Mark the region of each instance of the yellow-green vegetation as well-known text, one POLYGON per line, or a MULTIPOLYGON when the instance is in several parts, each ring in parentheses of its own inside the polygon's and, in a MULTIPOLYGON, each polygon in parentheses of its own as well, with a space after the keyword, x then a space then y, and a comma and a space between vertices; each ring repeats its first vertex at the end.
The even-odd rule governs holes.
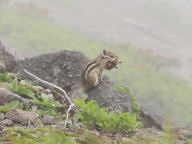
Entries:
POLYGON ((130 115, 127 111, 126 113, 122 113, 117 111, 116 114, 113 112, 108 113, 106 108, 99 108, 95 101, 90 101, 87 103, 85 103, 85 98, 84 98, 80 100, 76 99, 73 100, 76 105, 80 110, 76 115, 76 119, 77 118, 79 122, 81 122, 86 125, 90 127, 95 127, 95 126, 99 127, 104 130, 112 132, 126 132, 134 130, 132 129, 140 128, 142 127, 142 123, 138 121, 137 122, 136 114, 130 115))
POLYGON ((0 12, 0 34, 6 42, 19 49, 25 51, 34 51, 39 53, 48 52, 59 50, 72 50, 70 49, 80 50, 88 56, 93 58, 96 54, 100 52, 102 48, 109 48, 117 54, 123 63, 119 65, 119 69, 110 71, 108 74, 113 80, 129 88, 134 95, 136 99, 144 105, 144 104, 153 102, 154 106, 153 109, 160 114, 168 115, 173 118, 177 118, 178 121, 184 124, 191 123, 192 119, 191 113, 192 111, 191 103, 192 99, 192 85, 183 79, 173 76, 169 73, 161 72, 159 70, 161 66, 175 65, 177 62, 171 59, 167 59, 154 55, 151 51, 139 50, 128 44, 120 45, 98 43, 100 42, 94 42, 88 39, 84 38, 79 34, 71 30, 68 30, 54 23, 39 15, 37 10, 35 13, 33 9, 27 10, 28 9, 19 10, 9 9, 1 7, 0 12))
MULTIPOLYGON (((25 9, 21 10, 22 11, 17 12, 13 10, 9 10, 1 7, 0 12, 1 23, 0 24, 0 34, 6 42, 10 43, 13 47, 19 48, 24 51, 35 51, 35 53, 52 52, 57 50, 66 49, 78 49, 83 51, 84 47, 96 49, 98 47, 102 48, 103 46, 102 44, 96 43, 95 44, 91 43, 88 39, 80 38, 78 37, 76 33, 71 30, 64 29, 50 22, 39 16, 37 12, 29 11, 25 9)), ((91 52, 91 49, 88 51, 91 52)))
MULTIPOLYGON (((140 129, 141 133, 134 136, 134 133, 127 135, 127 138, 123 138, 120 134, 116 140, 109 137, 109 133, 119 133, 119 134, 132 131, 136 129, 138 133, 138 129, 142 127, 142 122, 137 121, 137 117, 139 110, 132 97, 132 103, 135 109, 134 114, 130 115, 129 113, 111 112, 108 113, 106 108, 99 108, 95 101, 90 101, 87 103, 85 103, 85 99, 77 100, 78 99, 73 100, 76 105, 80 110, 75 114, 75 118, 77 122, 77 126, 74 132, 67 131, 67 129, 63 130, 58 130, 53 127, 26 128, 20 127, 16 127, 8 128, 4 130, 1 136, 0 142, 8 142, 16 144, 35 144, 33 143, 42 144, 62 143, 67 144, 117 144, 121 142, 123 144, 151 144, 155 143, 160 144, 167 144, 174 143, 175 139, 169 130, 161 136, 156 136, 153 132, 148 134, 147 131, 142 132, 145 129, 140 129), (89 130, 95 128, 106 132, 99 135, 99 132, 89 130)), ((6 86, 7 88, 16 93, 29 99, 35 105, 39 107, 39 109, 33 112, 37 112, 40 116, 45 115, 52 115, 62 120, 63 116, 58 113, 57 108, 61 107, 60 103, 56 101, 48 99, 47 95, 43 93, 40 96, 38 86, 33 86, 28 84, 24 81, 19 81, 10 77, 12 74, 5 72, 4 74, 0 73, 0 85, 6 86), (22 92, 18 91, 22 88, 22 92), (60 115, 61 117, 57 116, 60 115)), ((0 106, 0 112, 4 113, 13 109, 17 108, 25 110, 32 111, 31 107, 26 107, 21 103, 17 101, 13 101, 3 106, 0 106)), ((129 93, 128 89, 118 85, 114 86, 121 92, 129 93)), ((192 139, 185 139, 190 144, 192 139)))
POLYGON ((83 129, 77 130, 77 133, 69 132, 68 132, 64 130, 60 131, 50 127, 48 128, 42 128, 30 129, 26 129, 19 127, 12 127, 14 128, 7 129, 3 135, 2 141, 13 142, 11 143, 18 144, 63 144, 112 144, 112 140, 108 139, 107 137, 97 136, 95 135, 90 131, 86 129, 83 129))
MULTIPOLYGON (((39 89, 35 86, 28 84, 24 81, 18 81, 17 78, 13 79, 11 79, 8 72, 4 72, 6 73, 0 73, 0 86, 4 86, 8 88, 11 91, 20 95, 21 96, 28 97, 30 102, 35 105, 39 107, 41 109, 34 111, 41 115, 47 115, 45 114, 52 115, 56 115, 57 113, 58 107, 59 109, 62 105, 59 102, 52 99, 49 99, 47 94, 43 93, 40 94, 39 89)), ((10 110, 14 108, 18 108, 23 109, 23 108, 27 109, 22 104, 17 101, 14 101, 4 106, 2 106, 0 107, 0 111, 5 112, 10 110)))
MULTIPOLYGON (((141 122, 137 120, 137 114, 130 115, 127 111, 127 113, 122 113, 118 111, 114 112, 107 112, 107 108, 99 108, 98 104, 94 101, 85 102, 85 98, 81 99, 82 100, 75 99, 74 102, 79 110, 75 115, 76 120, 78 125, 83 129, 83 133, 79 134, 78 132, 72 133, 65 131, 57 131, 53 128, 47 128, 25 129, 21 127, 14 127, 6 130, 3 134, 3 141, 9 141, 17 144, 21 143, 43 143, 48 144, 54 143, 79 144, 77 143, 84 144, 90 144, 113 143, 112 140, 108 140, 107 138, 100 140, 100 138, 90 133, 88 129, 94 129, 98 128, 103 131, 113 133, 118 133, 120 134, 124 132, 129 132, 143 127, 141 122)), ((11 78, 11 73, 6 72, 4 73, 0 73, 0 86, 6 87, 11 91, 18 94, 22 97, 25 97, 28 101, 39 108, 37 110, 33 110, 30 106, 26 107, 21 103, 17 101, 13 101, 3 106, 0 106, 0 112, 4 113, 11 110, 17 108, 29 111, 33 111, 39 114, 39 118, 44 115, 51 115, 56 117, 62 121, 64 121, 62 114, 65 114, 65 110, 61 113, 57 110, 63 106, 59 102, 49 98, 45 93, 40 93, 38 86, 30 85, 23 80, 17 80, 17 78, 11 78)), ((74 130, 78 130, 79 126, 74 130)))
POLYGON ((0 106, 0 112, 6 112, 17 108, 18 109, 24 109, 24 105, 18 101, 13 101, 3 106, 0 106))
MULTIPOLYGON (((16 144, 68 144, 120 144, 118 143, 125 144, 172 144, 176 143, 176 139, 171 136, 173 135, 165 133, 162 133, 162 136, 157 136, 152 134, 144 133, 141 135, 124 137, 119 135, 117 139, 115 140, 114 140, 110 137, 109 137, 107 133, 100 134, 95 131, 92 131, 84 128, 80 128, 78 129, 74 132, 69 132, 65 130, 56 130, 55 128, 51 127, 30 128, 26 129, 27 128, 17 127, 13 127, 5 130, 1 138, 0 142, 10 142, 16 144)), ((187 140, 185 144, 191 144, 191 140, 187 140)))

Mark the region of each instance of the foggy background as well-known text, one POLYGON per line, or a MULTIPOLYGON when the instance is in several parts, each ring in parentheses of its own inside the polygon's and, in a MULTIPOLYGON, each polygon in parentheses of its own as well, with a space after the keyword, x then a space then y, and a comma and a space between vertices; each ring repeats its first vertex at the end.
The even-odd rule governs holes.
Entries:
POLYGON ((184 125, 192 123, 192 108, 190 107, 192 98, 192 85, 191 87, 192 78, 192 1, 188 0, 120 0, 40 0, 0 0, 0 38, 4 44, 8 46, 10 51, 19 58, 26 57, 31 57, 38 54, 56 51, 64 49, 75 49, 80 50, 89 57, 92 58, 102 49, 108 47, 119 55, 119 59, 123 62, 118 70, 108 72, 109 76, 116 74, 118 78, 112 78, 115 82, 123 85, 129 88, 131 92, 136 98, 139 104, 150 107, 152 111, 165 117, 170 116, 180 124, 184 125), (46 35, 41 37, 39 33, 33 32, 42 21, 42 27, 38 27, 39 32, 46 35), (60 35, 59 31, 67 34, 61 38, 61 46, 58 40, 60 35), (53 30, 53 33, 45 34, 49 27, 53 30), (68 32, 70 36, 65 42, 65 37, 68 37, 68 32), (25 25, 25 19, 30 23, 25 25), (58 33, 54 32, 59 27, 58 33), (45 39, 50 40, 50 45, 45 39), (37 46, 36 43, 43 43, 37 46), (50 37, 55 34, 54 38, 50 37), (97 52, 92 52, 93 49, 97 52), (26 32, 31 29, 33 30, 26 32))

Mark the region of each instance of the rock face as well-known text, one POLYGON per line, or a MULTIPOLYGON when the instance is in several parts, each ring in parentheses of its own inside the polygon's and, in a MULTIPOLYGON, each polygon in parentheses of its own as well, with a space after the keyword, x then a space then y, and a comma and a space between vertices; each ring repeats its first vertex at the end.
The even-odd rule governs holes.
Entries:
MULTIPOLYGON (((14 72, 21 72, 27 79, 31 79, 31 77, 23 72, 23 68, 34 74, 40 78, 44 80, 55 84, 59 86, 65 90, 68 94, 71 97, 74 92, 74 91, 79 89, 81 87, 79 86, 80 80, 80 72, 83 65, 83 64, 87 62, 88 60, 81 52, 75 51, 66 51, 66 50, 59 52, 50 54, 46 54, 27 59, 20 61, 18 61, 13 71, 14 72)), ((113 110, 116 109, 121 111, 122 112, 128 112, 132 113, 132 109, 130 96, 126 94, 117 92, 117 91, 114 87, 113 83, 105 76, 102 83, 98 86, 97 87, 92 89, 86 93, 87 95, 87 100, 96 100, 100 107, 104 106, 108 108, 109 110, 113 110)), ((149 114, 147 117, 144 115, 140 115, 142 116, 142 120, 146 126, 147 127, 153 127, 161 128, 154 122, 150 123, 149 119, 152 119, 149 114)))
POLYGON ((25 111, 18 109, 14 109, 14 110, 7 112, 5 116, 7 119, 14 121, 14 122, 19 123, 23 125, 28 125, 28 124, 30 120, 30 124, 36 125, 37 123, 38 118, 36 114, 33 112, 25 111))
POLYGON ((8 119, 6 119, 2 121, 1 120, 0 124, 4 126, 9 126, 13 125, 13 121, 8 119))
POLYGON ((0 73, 6 72, 5 71, 5 64, 3 64, 0 60, 0 73))
POLYGON ((119 93, 115 87, 112 85, 115 85, 111 82, 109 80, 107 77, 104 77, 103 82, 95 88, 91 89, 90 91, 86 92, 88 96, 87 99, 88 100, 96 100, 100 107, 106 107, 111 111, 116 110, 120 110, 122 112, 130 112, 132 115, 132 109, 131 100, 129 95, 124 93, 119 93))
POLYGON ((0 105, 3 105, 8 103, 12 101, 18 101, 26 105, 29 105, 29 102, 25 99, 14 93, 10 91, 3 87, 0 87, 0 105))
POLYGON ((43 124, 48 125, 53 125, 57 123, 59 121, 57 119, 52 116, 46 115, 48 116, 44 116, 42 120, 43 124))
MULTIPOLYGON (((81 66, 89 60, 80 52, 76 51, 62 51, 60 52, 51 54, 47 54, 27 59, 18 63, 14 70, 15 72, 20 71, 24 69, 26 69, 44 80, 51 82, 61 87, 69 93, 69 97, 73 92, 73 91, 80 88, 79 85, 81 66), (75 90, 74 86, 76 86, 75 90)), ((96 100, 99 105, 107 107, 111 109, 117 109, 123 112, 127 111, 132 112, 131 102, 130 97, 126 94, 118 93, 117 91, 114 87, 112 82, 105 76, 103 80, 102 84, 88 92, 87 94, 88 96, 88 100, 96 100)), ((24 75, 28 78, 31 78, 27 75, 24 75)))
MULTIPOLYGON (((71 86, 76 84, 79 83, 79 77, 81 68, 84 63, 88 61, 88 60, 81 52, 73 51, 62 51, 60 52, 51 54, 47 54, 38 56, 18 62, 14 70, 15 72, 22 71, 25 69, 43 79, 47 81, 55 84, 63 88, 67 92, 71 91, 71 86)), ((32 78, 27 75, 24 75, 28 78, 32 78)))
POLYGON ((158 129, 162 130, 163 128, 163 119, 159 116, 151 112, 146 107, 140 106, 140 116, 139 120, 143 123, 145 128, 151 128, 149 127, 153 126, 158 129))
POLYGON ((14 67, 16 63, 16 61, 13 55, 12 55, 6 51, 6 49, 1 42, 0 40, 0 70, 2 67, 4 63, 6 67, 5 68, 6 71, 12 71, 12 70, 14 67))

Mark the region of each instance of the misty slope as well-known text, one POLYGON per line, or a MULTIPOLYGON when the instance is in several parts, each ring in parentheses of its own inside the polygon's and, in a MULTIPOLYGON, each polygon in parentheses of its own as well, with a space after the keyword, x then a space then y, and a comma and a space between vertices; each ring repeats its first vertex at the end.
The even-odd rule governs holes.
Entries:
MULTIPOLYGON (((1 19, 0 28, 0 36, 3 37, 6 42, 13 46, 26 51, 28 56, 31 56, 37 53, 48 52, 64 49, 73 49, 80 50, 88 56, 93 57, 100 52, 102 48, 109 47, 118 55, 123 63, 118 70, 108 73, 117 81, 130 88, 134 95, 143 105, 148 104, 152 105, 152 110, 157 113, 161 113, 166 116, 171 113, 173 117, 177 118, 181 121, 192 123, 190 114, 191 110, 191 102, 192 86, 182 79, 174 77, 170 74, 159 72, 159 67, 172 65, 172 59, 167 59, 155 54, 149 50, 147 51, 138 50, 127 44, 121 44, 117 45, 110 44, 106 44, 99 42, 93 42, 91 38, 87 39, 82 35, 58 25, 54 23, 52 18, 45 10, 37 9, 36 5, 32 4, 28 7, 25 5, 18 4, 11 7, 1 8, 0 15, 1 19), (45 19, 46 16, 49 20, 45 19)), ((62 19, 67 21, 67 16, 62 19)), ((63 7, 61 2, 59 8, 63 7)), ((45 6, 49 4, 45 2, 45 6)), ((65 7, 69 7, 70 3, 65 7)), ((54 9, 55 5, 51 5, 54 9)))
MULTIPOLYGON (((59 0, 55 1, 49 0, 39 0, 38 2, 34 1, 33 2, 39 7, 47 9, 50 13, 48 15, 49 19, 65 27, 69 27, 82 32, 86 35, 95 39, 101 41, 116 43, 130 43, 138 47, 143 48, 148 48, 160 53, 166 56, 170 56, 178 59, 180 63, 180 69, 173 69, 174 74, 179 74, 186 78, 191 78, 192 68, 192 57, 191 49, 192 43, 191 39, 192 35, 192 15, 191 17, 192 9, 192 2, 188 0, 158 0, 160 1, 152 0, 139 0, 135 1, 129 0, 118 0, 120 1, 112 0, 96 0, 98 1, 90 0, 83 0, 79 1, 73 0, 59 0)), ((28 3, 33 0, 28 0, 28 3)))

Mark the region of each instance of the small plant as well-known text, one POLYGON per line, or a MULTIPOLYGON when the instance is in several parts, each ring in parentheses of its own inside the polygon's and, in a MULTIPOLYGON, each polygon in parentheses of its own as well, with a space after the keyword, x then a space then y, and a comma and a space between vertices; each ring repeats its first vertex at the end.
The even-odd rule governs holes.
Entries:
POLYGON ((0 73, 0 84, 3 82, 9 82, 13 80, 9 77, 8 73, 9 74, 8 72, 3 72, 5 73, 0 73))
POLYGON ((33 86, 31 86, 25 83, 25 81, 20 81, 19 83, 16 77, 14 80, 10 78, 9 73, 7 72, 4 73, 2 73, 4 74, 0 73, 0 85, 6 86, 7 88, 15 93, 16 93, 22 96, 26 96, 32 99, 36 99, 34 91, 35 91, 35 87, 34 89, 33 86))
POLYGON ((101 137, 95 135, 88 130, 86 129, 81 129, 82 134, 79 134, 71 132, 67 132, 66 130, 61 130, 63 131, 56 130, 52 127, 46 127, 48 128, 43 127, 37 128, 28 128, 28 129, 20 127, 13 127, 11 128, 7 128, 4 133, 0 142, 5 143, 7 142, 17 144, 111 144, 110 140, 107 138, 102 138, 101 140, 101 137))
POLYGON ((30 102, 39 107, 40 107, 41 110, 37 110, 36 112, 41 115, 56 115, 57 113, 57 109, 61 107, 62 107, 62 106, 59 101, 56 101, 52 99, 48 98, 48 95, 43 93, 42 93, 40 97, 41 100, 37 99, 34 99, 30 100, 30 102))
POLYGON ((73 100, 76 105, 80 110, 76 115, 76 118, 81 122, 86 125, 94 127, 97 126, 104 130, 110 131, 113 132, 123 132, 130 131, 136 128, 140 128, 142 127, 142 123, 136 120, 136 114, 133 114, 132 117, 129 113, 125 113, 117 112, 117 114, 113 113, 107 113, 106 108, 99 108, 99 106, 94 102, 96 101, 90 101, 87 103, 85 103, 85 98, 78 100, 77 99, 73 100))
MULTIPOLYGON (((13 92, 18 94, 23 97, 27 97, 31 99, 29 100, 32 104, 36 105, 41 109, 34 111, 41 115, 57 115, 57 109, 63 106, 58 102, 60 101, 56 101, 53 99, 48 98, 48 95, 44 93, 40 94, 39 93, 39 89, 35 86, 30 85, 25 82, 24 80, 18 81, 17 78, 13 79, 11 79, 8 72, 4 72, 6 73, 0 73, 0 85, 6 86, 10 91, 14 91, 13 92)), ((5 106, 1 106, 1 111, 9 111, 9 104, 5 106)), ((12 105, 15 104, 16 106, 16 102, 14 102, 10 104, 12 105)), ((21 103, 18 104, 21 105, 21 103)))
POLYGON ((14 109, 18 108, 19 109, 23 109, 24 107, 24 105, 18 101, 13 101, 3 106, 0 106, 0 111, 2 112, 6 112, 11 110, 14 109))

